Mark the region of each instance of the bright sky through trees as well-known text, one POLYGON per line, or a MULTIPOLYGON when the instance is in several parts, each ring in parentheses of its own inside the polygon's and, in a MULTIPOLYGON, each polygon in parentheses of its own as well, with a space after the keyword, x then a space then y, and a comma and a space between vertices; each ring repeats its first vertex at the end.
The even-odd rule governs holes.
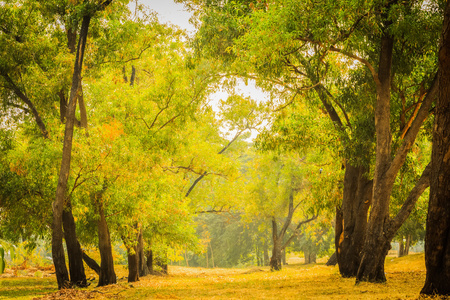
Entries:
MULTIPOLYGON (((195 29, 193 25, 189 21, 192 14, 186 10, 183 4, 176 3, 171 0, 138 0, 139 4, 143 4, 156 12, 161 23, 170 23, 179 26, 179 27, 188 31, 190 35, 194 33, 195 29)), ((257 101, 266 101, 268 97, 262 90, 257 88, 252 80, 249 80, 247 85, 240 79, 236 88, 236 93, 241 94, 246 97, 250 97, 257 101)), ((211 104, 215 110, 217 110, 218 100, 225 100, 229 95, 226 91, 218 91, 210 96, 212 101, 211 104)), ((255 138, 258 132, 252 131, 251 140, 255 138)), ((234 136, 234 132, 230 132, 229 136, 234 136)), ((135 1, 132 2, 131 5, 135 5, 135 1)))
POLYGON ((188 22, 192 14, 185 9, 183 4, 179 4, 175 3, 171 0, 138 0, 138 2, 147 6, 158 13, 158 19, 163 23, 171 23, 189 31, 191 34, 194 30, 194 26, 188 22))

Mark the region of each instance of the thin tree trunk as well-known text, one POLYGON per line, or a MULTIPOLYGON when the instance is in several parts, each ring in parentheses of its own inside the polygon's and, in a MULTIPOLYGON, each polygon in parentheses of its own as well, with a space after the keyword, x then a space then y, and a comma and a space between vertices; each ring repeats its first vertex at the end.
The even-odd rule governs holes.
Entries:
POLYGON ((184 255, 185 253, 185 258, 186 266, 189 267, 188 256, 187 245, 185 245, 185 251, 184 255))
POLYGON ((212 268, 215 268, 214 259, 213 250, 211 242, 209 243, 211 251, 211 256, 212 268))
POLYGON ((101 269, 101 268, 95 260, 90 257, 84 252, 81 254, 83 255, 83 259, 87 266, 93 270, 94 270, 97 275, 100 275, 101 269))
POLYGON ((409 255, 409 251, 411 240, 411 236, 412 235, 408 234, 406 235, 406 239, 404 251, 404 255, 409 255))
POLYGON ((264 266, 269 266, 270 261, 269 256, 268 242, 269 241, 265 240, 264 245, 264 250, 263 248, 264 256, 264 260, 263 262, 264 266))
POLYGON ((447 1, 444 13, 444 19, 441 42, 439 52, 439 95, 435 111, 435 120, 433 134, 432 157, 431 162, 432 166, 432 170, 430 186, 430 194, 426 227, 425 248, 425 259, 427 272, 425 284, 421 292, 423 294, 427 294, 450 295, 450 188, 450 134, 449 130, 450 126, 450 2, 447 1))
POLYGON ((76 103, 76 99, 80 83, 82 66, 88 31, 91 16, 84 16, 82 22, 74 69, 67 114, 67 120, 65 126, 65 132, 62 158, 61 165, 55 199, 52 206, 53 210, 52 237, 52 255, 59 289, 65 287, 65 283, 69 280, 68 275, 67 268, 65 264, 64 251, 62 243, 63 234, 62 229, 62 216, 66 197, 67 185, 70 169, 72 143, 74 124, 76 103))
POLYGON ((6 81, 9 85, 9 87, 16 95, 20 99, 25 103, 29 110, 32 114, 44 138, 48 138, 48 132, 44 123, 41 117, 36 108, 29 98, 21 91, 19 87, 15 84, 6 71, 0 68, 0 75, 3 76, 6 81))

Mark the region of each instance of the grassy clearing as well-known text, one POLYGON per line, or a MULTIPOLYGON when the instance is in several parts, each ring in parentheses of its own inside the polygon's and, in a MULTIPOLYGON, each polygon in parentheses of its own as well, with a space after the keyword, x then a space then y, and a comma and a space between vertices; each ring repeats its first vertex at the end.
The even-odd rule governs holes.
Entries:
MULTIPOLYGON (((388 282, 384 284, 376 284, 362 283, 356 286, 354 279, 340 278, 337 267, 327 267, 322 264, 312 265, 289 265, 279 272, 271 272, 265 267, 249 269, 214 269, 171 267, 169 276, 146 276, 136 283, 128 284, 125 279, 121 279, 118 284, 99 288, 95 288, 95 281, 92 287, 82 290, 75 289, 56 292, 56 281, 54 277, 42 278, 0 278, 0 299, 33 299, 37 296, 41 299, 192 299, 417 299, 425 278, 424 254, 416 254, 401 258, 388 258, 386 264, 386 270, 388 282)), ((126 270, 118 267, 117 273, 119 277, 126 276, 126 270)))

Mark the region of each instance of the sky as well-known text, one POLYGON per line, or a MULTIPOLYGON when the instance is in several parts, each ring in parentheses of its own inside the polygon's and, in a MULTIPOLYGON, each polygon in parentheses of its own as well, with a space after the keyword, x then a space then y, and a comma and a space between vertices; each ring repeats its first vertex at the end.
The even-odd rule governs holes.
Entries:
POLYGON ((172 0, 138 0, 139 3, 145 5, 158 13, 158 18, 161 23, 171 23, 185 29, 189 32, 193 32, 195 28, 188 22, 192 14, 185 9, 183 4, 174 3, 172 0))

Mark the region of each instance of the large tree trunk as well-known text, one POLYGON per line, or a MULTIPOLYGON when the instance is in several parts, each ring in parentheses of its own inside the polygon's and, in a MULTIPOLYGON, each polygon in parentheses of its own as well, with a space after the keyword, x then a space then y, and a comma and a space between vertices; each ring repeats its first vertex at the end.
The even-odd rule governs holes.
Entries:
POLYGON ((361 259, 360 255, 364 241, 365 232, 367 224, 367 217, 368 209, 371 203, 372 183, 366 176, 367 170, 363 167, 355 167, 348 164, 345 171, 344 182, 343 201, 341 209, 336 216, 336 235, 340 232, 337 242, 337 247, 336 251, 340 274, 344 277, 352 277, 356 276, 361 259), (338 216, 342 212, 342 219, 338 216))
POLYGON ((389 207, 390 197, 396 174, 386 173, 389 169, 391 160, 391 141, 390 118, 390 100, 391 96, 390 92, 392 60, 394 40, 388 31, 391 21, 384 22, 385 27, 381 42, 380 56, 377 85, 377 99, 375 113, 376 141, 376 162, 374 175, 373 192, 373 202, 363 249, 363 253, 360 266, 357 273, 357 281, 386 282, 384 271, 384 260, 390 248, 390 241, 387 241, 384 235, 384 231, 389 220, 389 207))
MULTIPOLYGON (((384 261, 390 247, 390 243, 396 232, 408 217, 418 198, 429 185, 429 181, 431 169, 431 163, 426 167, 415 187, 411 191, 398 214, 392 220, 389 215, 389 209, 390 199, 395 179, 406 158, 408 153, 411 148, 424 121, 429 114, 429 110, 437 92, 437 82, 435 78, 410 126, 394 156, 391 154, 390 106, 390 93, 393 46, 393 39, 389 32, 389 28, 392 21, 384 21, 384 34, 381 39, 381 46, 378 73, 372 73, 377 87, 377 97, 375 115, 375 124, 377 141, 376 148, 376 159, 373 188, 372 205, 370 216, 367 227, 365 242, 363 247, 361 261, 357 276, 357 281, 382 282, 386 281, 384 273, 384 261)), ((387 13, 383 17, 387 19, 387 13)))
POLYGON ((98 286, 103 286, 116 283, 116 274, 115 274, 110 235, 103 208, 103 205, 100 200, 98 204, 98 209, 99 219, 97 224, 98 228, 99 248, 101 259, 100 271, 99 278, 98 286))
POLYGON ((73 75, 67 114, 66 117, 65 132, 61 165, 55 199, 52 206, 53 210, 52 237, 52 255, 59 289, 65 287, 65 283, 69 280, 67 269, 65 262, 63 245, 62 240, 63 236, 62 227, 62 218, 64 206, 66 198, 67 184, 70 170, 72 143, 75 116, 76 100, 79 88, 81 77, 82 64, 87 37, 91 16, 84 16, 82 23, 76 57, 73 75))
POLYGON ((139 281, 139 256, 137 253, 137 245, 127 249, 128 253, 128 271, 129 269, 128 278, 128 282, 134 282, 139 281))
POLYGON ((435 111, 435 121, 433 133, 432 158, 432 170, 430 186, 430 195, 426 227, 425 248, 425 258, 427 271, 425 285, 420 293, 429 294, 450 295, 450 188, 450 99, 450 2, 447 1, 444 16, 444 21, 442 33, 442 39, 439 51, 439 95, 435 111))
POLYGON ((65 208, 64 209, 62 217, 63 218, 64 238, 66 242, 67 254, 68 254, 69 266, 70 280, 72 284, 82 287, 86 287, 87 283, 83 261, 83 255, 81 247, 77 239, 76 232, 76 227, 73 215, 72 214, 72 208, 70 199, 69 199, 65 208))

